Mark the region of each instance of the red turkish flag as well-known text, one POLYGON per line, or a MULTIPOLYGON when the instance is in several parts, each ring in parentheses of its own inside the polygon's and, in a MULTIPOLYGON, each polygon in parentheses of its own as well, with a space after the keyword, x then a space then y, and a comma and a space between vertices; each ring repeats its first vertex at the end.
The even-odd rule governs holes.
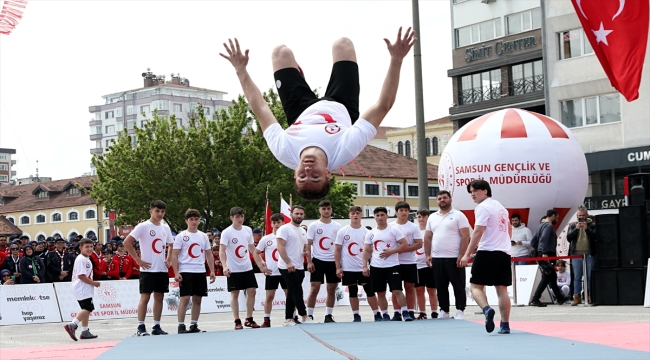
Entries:
POLYGON ((265 235, 271 234, 273 231, 271 223, 271 220, 272 212, 267 198, 265 214, 265 235))
POLYGON ((648 39, 649 15, 649 0, 571 0, 586 35, 613 87, 617 89, 629 102, 639 98, 638 90, 641 80, 642 70, 648 39))

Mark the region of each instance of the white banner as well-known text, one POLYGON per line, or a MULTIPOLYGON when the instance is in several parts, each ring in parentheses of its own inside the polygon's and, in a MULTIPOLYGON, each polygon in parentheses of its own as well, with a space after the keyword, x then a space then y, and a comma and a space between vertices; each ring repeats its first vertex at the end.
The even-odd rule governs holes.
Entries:
POLYGON ((61 322, 61 318, 54 289, 52 284, 47 283, 45 284, 33 284, 0 286, 0 325, 7 325, 56 322, 61 322))

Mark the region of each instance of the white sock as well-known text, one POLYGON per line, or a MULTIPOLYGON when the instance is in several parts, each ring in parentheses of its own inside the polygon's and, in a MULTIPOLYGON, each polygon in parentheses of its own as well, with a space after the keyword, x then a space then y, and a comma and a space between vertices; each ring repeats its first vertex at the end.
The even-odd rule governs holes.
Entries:
POLYGON ((191 320, 191 325, 196 325, 198 322, 198 320, 191 320))
POLYGON ((88 331, 89 331, 89 327, 82 327, 82 331, 85 331, 83 332, 88 331))
POLYGON ((314 308, 307 308, 307 315, 309 316, 313 316, 314 310, 314 308))
POLYGON ((380 309, 372 309, 373 313, 377 314, 381 314, 382 313, 378 310, 380 309))
POLYGON ((294 317, 298 316, 296 309, 295 311, 294 309, 293 316, 294 317))
POLYGON ((154 320, 153 323, 154 326, 159 325, 160 325, 160 321, 158 321, 154 320))
MULTIPOLYGON (((265 319, 266 318, 270 318, 270 314, 264 314, 265 319)), ((294 311, 294 315, 295 317, 295 313, 294 311)))
POLYGON ((401 310, 402 312, 407 311, 407 307, 406 306, 402 306, 404 307, 401 307, 401 310))
POLYGON ((333 311, 333 308, 331 307, 326 307, 326 315, 332 315, 333 311))
POLYGON ((74 318, 71 323, 75 325, 76 326, 77 326, 81 323, 80 322, 78 319, 74 318))
POLYGON ((353 310, 353 314, 359 315, 357 314, 359 314, 359 310, 353 310))
POLYGON ((145 321, 138 321, 138 325, 144 325, 145 323, 145 321))
POLYGON ((185 325, 184 322, 178 322, 178 325, 185 325))

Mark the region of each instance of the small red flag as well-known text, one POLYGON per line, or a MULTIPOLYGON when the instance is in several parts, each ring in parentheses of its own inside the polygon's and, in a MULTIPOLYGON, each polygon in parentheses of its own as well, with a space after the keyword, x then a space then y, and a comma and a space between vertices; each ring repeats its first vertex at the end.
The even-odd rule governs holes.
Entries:
POLYGON ((271 234, 273 231, 271 223, 271 219, 272 213, 268 199, 266 203, 265 218, 265 235, 271 234))

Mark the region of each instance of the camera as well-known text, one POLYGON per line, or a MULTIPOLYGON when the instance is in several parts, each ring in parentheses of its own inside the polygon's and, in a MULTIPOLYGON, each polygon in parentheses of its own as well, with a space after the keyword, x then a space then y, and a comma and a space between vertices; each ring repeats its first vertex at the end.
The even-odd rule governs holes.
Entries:
POLYGON ((584 218, 580 218, 579 217, 578 222, 582 222, 580 223, 585 222, 585 219, 584 218))

